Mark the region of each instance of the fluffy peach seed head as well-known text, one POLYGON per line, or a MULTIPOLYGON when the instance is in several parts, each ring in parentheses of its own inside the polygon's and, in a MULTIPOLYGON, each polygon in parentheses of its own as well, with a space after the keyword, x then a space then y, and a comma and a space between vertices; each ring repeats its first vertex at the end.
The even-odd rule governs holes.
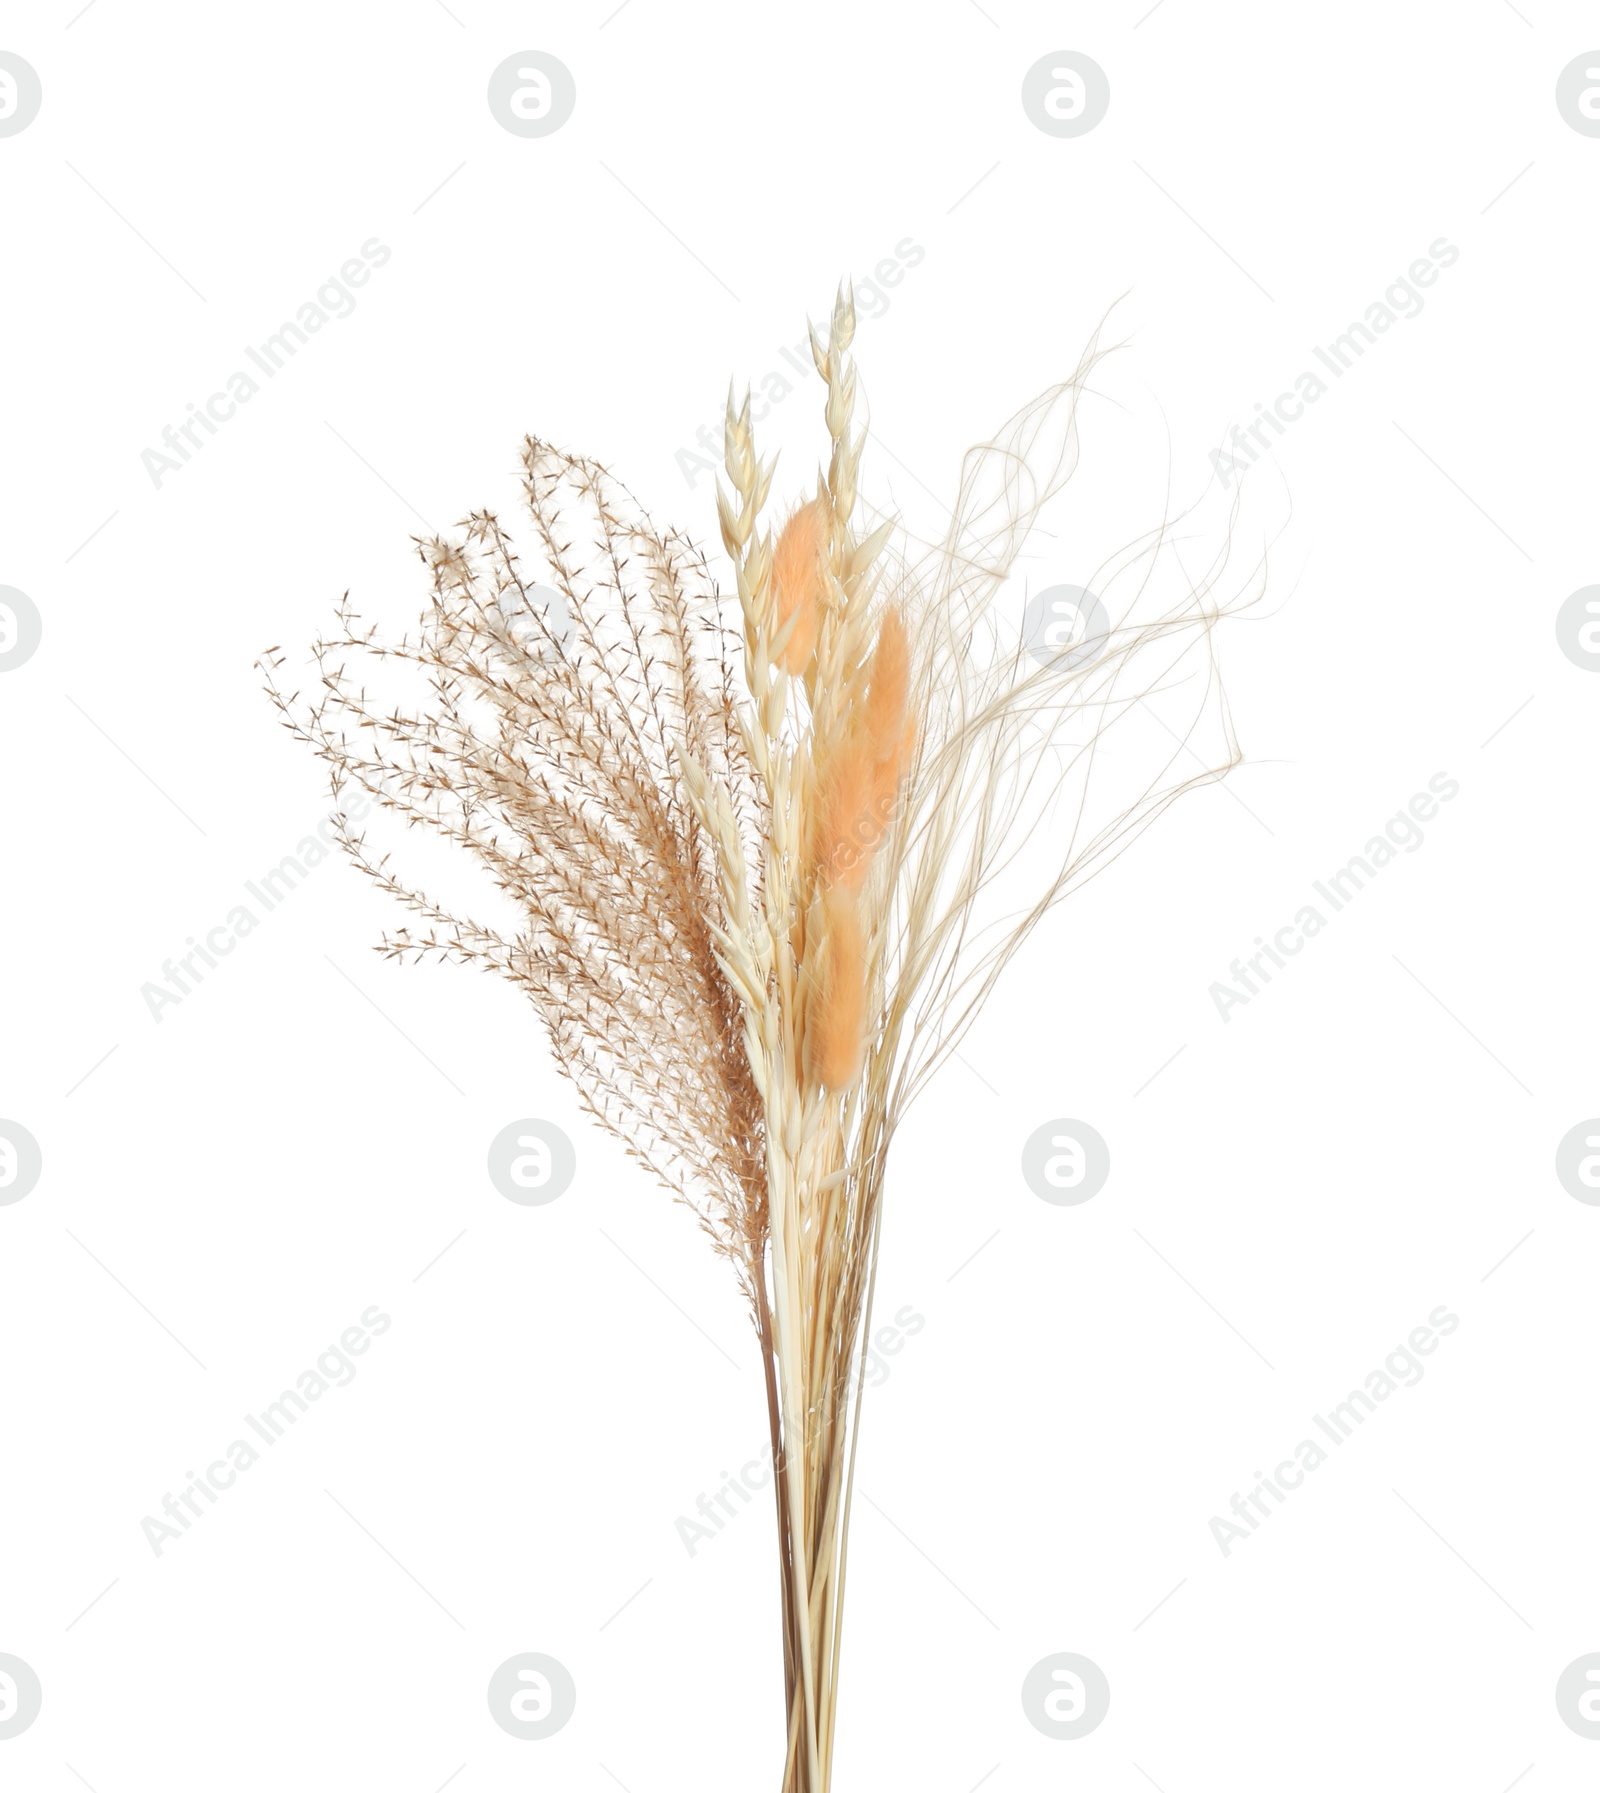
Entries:
POLYGON ((835 888, 823 896, 820 927, 813 935, 808 956, 812 973, 807 995, 804 1043, 804 1067, 807 1080, 834 1093, 849 1087, 859 1074, 864 1054, 866 989, 864 952, 860 924, 853 900, 835 888))
POLYGON ((772 582, 776 603, 778 633, 789 630, 775 658, 786 673, 796 677, 806 671, 815 650, 823 600, 823 583, 829 535, 827 508, 820 497, 799 506, 786 521, 773 551, 772 582))
POLYGON ((899 758, 904 730, 910 678, 910 653, 906 630, 898 608, 890 605, 883 616, 869 670, 869 680, 864 709, 865 730, 873 760, 880 761, 899 758))
POLYGON ((871 812, 878 820, 880 835, 887 832, 898 804, 901 786, 915 752, 917 731, 915 719, 907 717, 903 722, 898 740, 888 756, 874 761, 871 812))
POLYGON ((847 722, 845 734, 823 761, 816 786, 812 856, 818 886, 857 893, 892 822, 902 781, 916 743, 916 722, 906 715, 910 670, 909 642, 898 610, 891 608, 885 615, 867 671, 867 689, 847 722))
POLYGON ((853 895, 863 883, 879 830, 873 826, 872 809, 875 767, 859 734, 849 737, 830 758, 820 782, 818 828, 814 845, 817 881, 822 888, 836 886, 853 895))

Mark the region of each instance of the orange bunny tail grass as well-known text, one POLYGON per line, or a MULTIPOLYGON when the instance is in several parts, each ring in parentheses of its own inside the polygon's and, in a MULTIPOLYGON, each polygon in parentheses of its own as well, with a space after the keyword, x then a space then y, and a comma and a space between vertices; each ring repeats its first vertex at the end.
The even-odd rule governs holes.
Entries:
POLYGON ((828 519, 826 503, 820 496, 798 507, 785 523, 774 548, 771 574, 777 609, 776 660, 786 673, 796 677, 805 671, 815 651, 822 607, 822 590, 828 541, 828 519))
POLYGON ((819 890, 835 887, 852 894, 860 890, 882 830, 873 813, 877 769, 859 733, 854 733, 830 756, 820 776, 816 800, 818 815, 814 846, 816 883, 819 890))
POLYGON ((872 787, 869 812, 878 840, 888 833, 898 809, 901 789, 914 757, 918 735, 915 718, 906 718, 901 727, 898 739, 888 755, 875 761, 872 770, 872 787))
POLYGON ((910 643, 898 607, 891 605, 884 613, 870 666, 864 720, 872 757, 878 761, 900 758, 910 680, 910 643))
POLYGON ((822 925, 813 933, 809 955, 814 965, 808 987, 805 1016, 804 1068, 807 1081, 833 1093, 848 1088, 858 1077, 864 1054, 866 992, 864 955, 860 924, 853 901, 836 890, 828 892, 814 913, 822 925))
POLYGON ((818 821, 813 846, 817 886, 831 886, 857 894, 893 821, 902 782, 914 751, 917 724, 905 715, 910 683, 910 646, 899 610, 891 606, 885 613, 868 670, 866 694, 853 714, 847 715, 845 736, 825 760, 816 795, 818 821))

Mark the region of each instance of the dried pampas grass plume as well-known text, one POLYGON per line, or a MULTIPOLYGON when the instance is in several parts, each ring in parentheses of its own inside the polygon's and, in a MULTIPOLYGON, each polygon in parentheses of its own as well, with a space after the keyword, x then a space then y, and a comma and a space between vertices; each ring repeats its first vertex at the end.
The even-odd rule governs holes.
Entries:
POLYGON ((756 454, 749 399, 728 402, 718 521, 734 579, 727 601, 687 536, 657 527, 602 466, 530 437, 521 455, 527 523, 517 542, 492 511, 473 512, 453 538, 418 542, 431 590, 419 631, 389 644, 342 606, 336 633, 315 647, 317 681, 308 701, 279 689, 277 650, 263 660, 285 723, 329 765, 335 796, 359 786, 392 816, 437 830, 484 871, 505 920, 465 919, 423 890, 346 822, 337 822, 344 851, 415 918, 382 943, 392 956, 439 954, 507 977, 527 995, 588 1111, 695 1214, 748 1297, 765 1381, 778 1523, 786 1725, 780 1753, 784 1793, 827 1793, 834 1749, 855 1454, 889 1147, 908 1104, 958 1044, 1000 974, 1051 907, 1113 860, 1181 793, 1226 774, 1238 757, 1211 654, 1227 547, 1167 604, 1156 597, 1170 558, 1170 522, 1142 537, 1096 579, 1112 625, 1086 652, 1034 653, 1001 600, 1033 521, 1077 469, 1078 404, 1103 353, 1093 341, 1076 369, 967 454, 943 539, 921 548, 892 522, 860 515, 853 303, 842 288, 826 334, 811 331, 829 444, 818 485, 773 535, 763 522, 775 468, 756 454), (1136 720, 1151 702, 1187 710, 1154 758, 1136 720), (353 662, 411 688, 392 702, 371 697, 353 662), (1204 724, 1217 739, 1209 760, 1192 748, 1204 724))

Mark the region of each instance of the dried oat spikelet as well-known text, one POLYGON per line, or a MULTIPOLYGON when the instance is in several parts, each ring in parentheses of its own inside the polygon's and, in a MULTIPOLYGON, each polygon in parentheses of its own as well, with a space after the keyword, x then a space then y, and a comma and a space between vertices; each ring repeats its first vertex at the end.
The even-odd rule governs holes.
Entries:
POLYGON ((776 664, 774 637, 776 623, 771 594, 771 536, 758 533, 755 521, 766 503, 776 462, 760 463, 755 456, 748 390, 741 407, 736 407, 731 385, 725 413, 725 468, 735 496, 731 499, 719 482, 716 496, 722 540, 734 567, 737 592, 744 624, 746 687, 756 709, 757 730, 750 748, 764 776, 767 772, 764 737, 774 736, 781 727, 787 696, 783 669, 776 664))

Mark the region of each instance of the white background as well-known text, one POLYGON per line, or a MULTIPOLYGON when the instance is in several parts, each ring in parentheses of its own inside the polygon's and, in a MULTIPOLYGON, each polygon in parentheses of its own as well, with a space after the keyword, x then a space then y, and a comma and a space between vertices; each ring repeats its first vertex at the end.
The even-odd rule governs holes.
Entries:
MULTIPOLYGON (((297 665, 343 591, 391 631, 414 622, 425 589, 407 538, 489 502, 514 515, 516 443, 527 429, 605 459, 656 514, 715 544, 711 483, 674 459, 831 299, 909 240, 924 256, 863 309, 857 351, 880 440, 868 485, 925 523, 952 494, 961 450, 1065 372, 1113 300, 1118 354, 1084 413, 1084 471, 1025 565, 1030 584, 1085 581, 1110 545, 1207 487, 1211 454, 1442 236, 1460 258, 1251 474, 1237 545, 1271 547, 1268 598, 1220 642, 1245 767, 1182 805, 1040 933, 895 1147, 879 1290, 925 1318, 870 1399, 855 1520, 838 1789, 1586 1788, 1600 1757, 1556 1712, 1557 1674, 1600 1643, 1593 1403, 1600 1217, 1556 1181, 1556 1142, 1600 1107, 1594 1081, 1595 678, 1557 650, 1555 610, 1594 574, 1594 215, 1600 147, 1557 114, 1555 77, 1597 37, 1589 9, 1558 0, 1420 5, 824 3, 799 12, 650 0, 537 9, 477 0, 267 7, 12 0, 0 42, 40 71, 44 108, 0 149, 6 359, 0 577, 39 606, 43 647, 0 681, 7 822, 4 1115, 41 1141, 40 1184, 0 1214, 5 1463, 0 1646, 39 1672, 43 1715, 0 1749, 5 1786, 57 1789, 776 1787, 782 1730, 774 1528, 766 1496, 690 1558, 674 1522, 760 1449, 766 1420, 751 1329, 693 1224, 580 1115, 518 993, 456 968, 393 966, 368 950, 394 914, 342 861, 329 861, 158 1023, 140 992, 326 813, 322 773, 274 724, 252 661, 274 643, 297 665), (375 1302, 394 1322, 338 1388, 158 1558, 140 1524, 375 1302), (1441 771, 1461 793, 1269 988, 1223 1023, 1207 990, 1441 771), (1346 1445, 1226 1558, 1208 1524, 1443 1302, 1461 1325, 1346 1445), (139 459, 373 236, 393 253, 339 318, 159 488, 139 459), (521 1116, 563 1125, 579 1148, 575 1185, 548 1207, 511 1206, 484 1174, 487 1141, 521 1116), (524 1650, 556 1655, 577 1679, 577 1716, 548 1742, 517 1742, 490 1721, 488 1675, 524 1650), (1110 1142, 1111 1179, 1081 1208, 1041 1203, 1020 1178, 1022 1141, 1056 1117, 1086 1119, 1110 1142), (484 101, 490 70, 529 47, 561 57, 578 84, 571 123, 537 141, 503 131, 484 101), (1070 1649, 1107 1672, 1110 1717, 1078 1743, 1040 1736, 1018 1698, 1033 1663, 1070 1649), (1019 103, 1026 69, 1064 47, 1107 70, 1111 111, 1086 137, 1045 136, 1019 103)), ((775 408, 767 436, 800 486, 822 443, 815 381, 775 408)))

